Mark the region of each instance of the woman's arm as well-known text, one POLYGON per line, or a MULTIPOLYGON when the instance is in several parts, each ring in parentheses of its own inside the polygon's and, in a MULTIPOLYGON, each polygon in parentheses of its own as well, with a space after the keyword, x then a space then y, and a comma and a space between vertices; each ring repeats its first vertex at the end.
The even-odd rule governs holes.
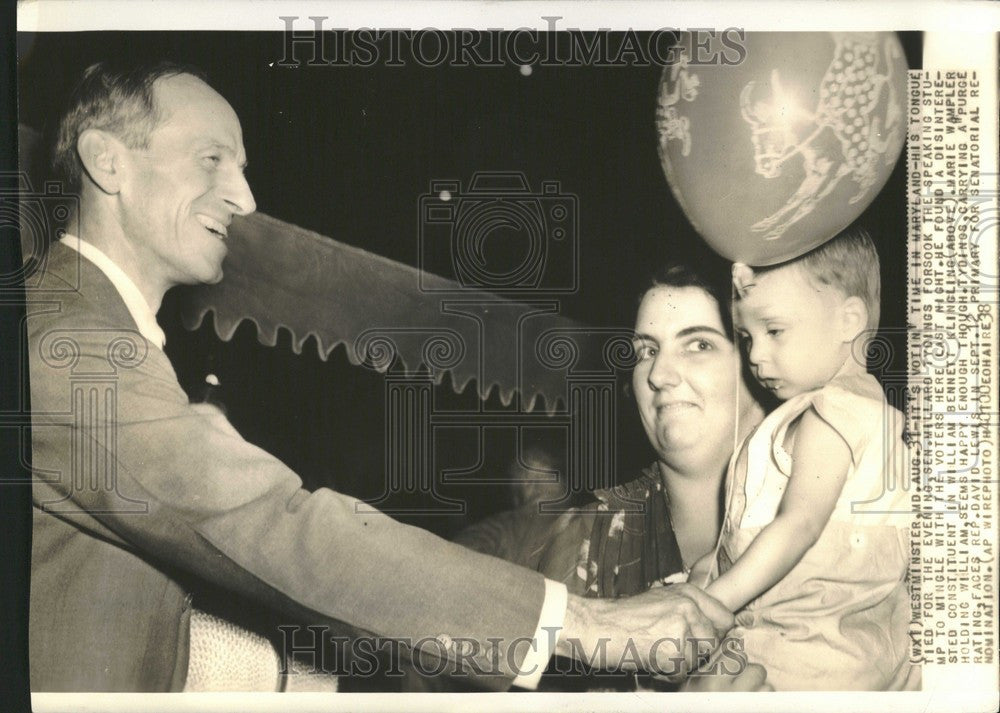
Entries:
POLYGON ((813 411, 809 410, 803 414, 799 423, 793 454, 792 474, 774 520, 764 528, 730 570, 709 585, 705 591, 735 612, 782 579, 799 561, 808 549, 813 546, 825 527, 842 490, 851 459, 850 449, 842 437, 813 411))

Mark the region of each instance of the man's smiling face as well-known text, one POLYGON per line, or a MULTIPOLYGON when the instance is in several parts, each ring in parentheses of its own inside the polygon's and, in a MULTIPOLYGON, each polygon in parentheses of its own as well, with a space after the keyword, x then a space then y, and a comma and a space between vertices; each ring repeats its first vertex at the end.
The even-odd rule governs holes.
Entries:
POLYGON ((227 252, 226 244, 227 230, 233 216, 250 214, 256 207, 252 193, 243 175, 246 160, 239 120, 230 105, 204 82, 190 75, 182 74, 158 79, 153 87, 155 102, 161 120, 150 134, 146 146, 127 150, 122 167, 123 175, 119 196, 121 224, 144 268, 154 272, 147 277, 168 286, 193 283, 214 283, 222 278, 222 262, 227 252))

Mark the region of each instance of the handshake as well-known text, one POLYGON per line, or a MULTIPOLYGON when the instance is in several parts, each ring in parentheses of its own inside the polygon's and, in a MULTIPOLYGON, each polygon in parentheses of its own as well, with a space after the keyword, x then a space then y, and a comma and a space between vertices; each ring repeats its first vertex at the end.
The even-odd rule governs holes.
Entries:
POLYGON ((604 662, 614 662, 623 670, 645 670, 657 677, 675 682, 685 680, 683 691, 750 691, 773 690, 766 682, 766 672, 760 665, 747 663, 741 649, 726 648, 734 641, 723 639, 734 623, 733 614, 715 599, 688 583, 657 587, 638 595, 617 599, 591 599, 569 594, 565 624, 555 653, 593 665, 592 659, 598 654, 604 662))

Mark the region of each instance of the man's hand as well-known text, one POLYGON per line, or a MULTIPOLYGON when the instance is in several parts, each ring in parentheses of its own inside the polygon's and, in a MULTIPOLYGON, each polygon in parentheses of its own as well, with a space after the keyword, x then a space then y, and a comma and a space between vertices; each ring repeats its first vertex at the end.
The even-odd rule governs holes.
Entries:
POLYGON ((762 665, 750 663, 739 674, 730 674, 722 672, 702 675, 693 675, 687 678, 680 690, 684 692, 757 692, 774 691, 773 687, 766 680, 766 670, 762 665))
POLYGON ((557 653, 584 661, 589 665, 605 668, 642 669, 665 676, 679 677, 696 668, 700 659, 710 654, 734 622, 733 615, 714 599, 695 587, 684 584, 653 589, 640 595, 615 600, 605 599, 586 599, 573 595, 569 596, 565 625, 557 647, 557 653), (602 650, 607 652, 603 660, 599 659, 602 650))

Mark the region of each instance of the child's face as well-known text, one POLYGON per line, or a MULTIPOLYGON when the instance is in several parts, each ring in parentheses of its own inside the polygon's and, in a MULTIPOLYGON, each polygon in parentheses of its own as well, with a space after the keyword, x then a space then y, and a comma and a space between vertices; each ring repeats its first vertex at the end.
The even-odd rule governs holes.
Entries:
POLYGON ((832 379, 848 357, 852 337, 845 339, 842 314, 845 298, 836 288, 813 283, 802 268, 792 265, 754 276, 753 284, 736 303, 736 326, 745 346, 754 375, 761 384, 783 400, 820 387, 832 379))

